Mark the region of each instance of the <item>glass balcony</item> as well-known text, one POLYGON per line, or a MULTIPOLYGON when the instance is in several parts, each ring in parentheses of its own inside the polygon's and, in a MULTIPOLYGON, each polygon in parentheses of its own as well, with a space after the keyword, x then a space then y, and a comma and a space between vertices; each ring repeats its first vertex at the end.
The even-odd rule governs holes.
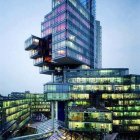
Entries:
POLYGON ((41 52, 37 50, 31 50, 30 55, 31 60, 32 59, 36 59, 40 57, 41 57, 41 52))
POLYGON ((37 66, 42 67, 44 63, 43 58, 44 57, 41 57, 34 60, 34 66, 37 66))
POLYGON ((108 133, 112 131, 112 124, 110 123, 99 123, 95 122, 91 123, 83 122, 73 122, 69 121, 68 126, 70 130, 79 131, 83 131, 98 132, 104 132, 108 133))
POLYGON ((55 70, 51 70, 49 66, 42 66, 44 67, 40 67, 40 74, 46 74, 51 75, 54 71, 55 70))
POLYGON ((39 38, 34 36, 32 36, 26 40, 25 43, 25 50, 28 50, 26 51, 34 49, 39 46, 39 38))

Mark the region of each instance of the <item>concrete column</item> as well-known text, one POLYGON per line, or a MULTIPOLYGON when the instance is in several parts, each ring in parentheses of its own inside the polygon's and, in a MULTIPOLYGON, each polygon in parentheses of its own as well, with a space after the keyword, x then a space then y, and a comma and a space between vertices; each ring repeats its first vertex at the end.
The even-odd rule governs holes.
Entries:
POLYGON ((54 84, 54 74, 52 72, 51 79, 54 84))
POLYGON ((58 101, 55 101, 55 119, 58 120, 58 101))
POLYGON ((53 131, 55 131, 54 124, 54 101, 52 101, 51 104, 51 117, 53 122, 52 126, 53 124, 52 128, 53 126, 53 131))

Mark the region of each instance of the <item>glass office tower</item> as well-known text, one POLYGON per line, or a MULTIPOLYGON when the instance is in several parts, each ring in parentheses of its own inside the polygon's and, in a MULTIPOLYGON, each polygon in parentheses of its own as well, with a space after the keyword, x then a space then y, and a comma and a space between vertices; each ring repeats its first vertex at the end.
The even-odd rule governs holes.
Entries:
POLYGON ((41 24, 41 37, 32 36, 25 41, 25 50, 32 52, 30 58, 34 60, 34 65, 40 67, 40 73, 43 74, 53 75, 53 82, 47 83, 44 86, 45 99, 53 104, 52 105, 51 110, 53 110, 55 118, 65 122, 69 130, 73 131, 94 133, 95 132, 103 133, 116 132, 138 132, 140 129, 140 123, 139 90, 140 92, 139 83, 139 75, 130 75, 128 69, 101 69, 102 65, 102 48, 101 37, 102 30, 100 22, 96 20, 95 4, 95 0, 52 0, 52 11, 45 16, 44 20, 41 24))
POLYGON ((41 73, 50 74, 51 74, 56 70, 62 70, 65 68, 78 68, 82 66, 82 67, 87 68, 96 68, 98 65, 98 61, 94 59, 96 58, 97 60, 95 50, 96 52, 95 45, 96 47, 95 38, 95 1, 93 0, 86 1, 86 5, 85 6, 85 2, 77 0, 78 1, 72 0, 52 0, 52 11, 45 16, 44 20, 41 24, 41 38, 33 36, 26 40, 25 45, 25 49, 31 52, 31 58, 34 59, 34 65, 37 66, 41 67, 40 69, 41 73))

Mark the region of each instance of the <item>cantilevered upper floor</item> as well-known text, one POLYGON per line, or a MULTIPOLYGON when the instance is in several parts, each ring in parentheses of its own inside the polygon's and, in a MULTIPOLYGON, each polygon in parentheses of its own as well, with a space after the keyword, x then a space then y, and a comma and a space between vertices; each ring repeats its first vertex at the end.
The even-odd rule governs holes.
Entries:
MULTIPOLYGON (((97 65, 93 64, 97 62, 95 58, 97 53, 94 52, 98 49, 95 49, 95 36, 94 32, 95 28, 95 14, 92 14, 93 11, 95 11, 94 4, 94 0, 92 2, 92 6, 90 7, 89 1, 85 1, 87 2, 87 6, 86 8, 82 1, 76 0, 78 1, 72 0, 53 0, 53 4, 52 11, 45 16, 44 20, 41 24, 41 38, 34 36, 32 36, 25 41, 25 50, 30 51, 30 58, 35 60, 34 61, 34 65, 37 66, 41 67, 43 69, 47 67, 48 71, 44 74, 50 74, 59 67, 60 69, 67 68, 73 69, 83 65, 85 65, 91 68, 95 68, 97 65)), ((44 73, 42 70, 41 71, 41 73, 44 73)))

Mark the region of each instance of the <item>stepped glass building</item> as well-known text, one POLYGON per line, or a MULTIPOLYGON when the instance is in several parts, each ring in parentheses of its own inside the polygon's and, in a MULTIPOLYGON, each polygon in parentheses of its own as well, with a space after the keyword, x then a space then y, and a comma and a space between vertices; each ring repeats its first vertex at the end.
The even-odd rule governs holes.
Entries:
POLYGON ((42 74, 52 75, 52 81, 44 85, 44 98, 51 103, 51 111, 52 117, 65 122, 67 128, 71 131, 75 131, 84 134, 88 133, 92 134, 117 132, 126 135, 130 134, 135 136, 140 137, 138 133, 140 130, 140 75, 133 75, 129 74, 129 70, 126 68, 115 68, 103 69, 102 66, 101 29, 100 22, 96 20, 95 0, 52 0, 52 11, 45 16, 44 20, 41 24, 41 37, 32 36, 25 41, 25 50, 30 52, 30 57, 34 62, 34 66, 39 66, 41 75, 42 74))

